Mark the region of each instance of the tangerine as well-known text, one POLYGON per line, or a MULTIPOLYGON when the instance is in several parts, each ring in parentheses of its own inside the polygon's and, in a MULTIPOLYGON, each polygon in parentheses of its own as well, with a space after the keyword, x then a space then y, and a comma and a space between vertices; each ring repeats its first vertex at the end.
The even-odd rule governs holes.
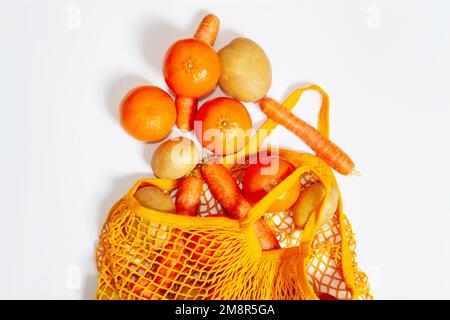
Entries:
POLYGON ((122 101, 120 109, 120 122, 125 131, 136 139, 146 142, 155 142, 163 139, 169 134, 176 120, 176 110, 174 102, 171 96, 163 90, 154 86, 141 86, 131 90, 122 101))
POLYGON ((170 89, 175 93, 180 96, 193 98, 197 98, 205 95, 213 91, 217 84, 220 77, 220 60, 218 55, 214 49, 208 44, 193 38, 176 41, 168 50, 164 58, 163 69, 165 80, 170 89))
POLYGON ((224 97, 220 97, 210 100, 201 106, 196 115, 194 125, 194 131, 202 146, 219 155, 234 153, 243 148, 247 142, 251 134, 252 122, 250 115, 244 105, 240 101, 230 98, 224 97))

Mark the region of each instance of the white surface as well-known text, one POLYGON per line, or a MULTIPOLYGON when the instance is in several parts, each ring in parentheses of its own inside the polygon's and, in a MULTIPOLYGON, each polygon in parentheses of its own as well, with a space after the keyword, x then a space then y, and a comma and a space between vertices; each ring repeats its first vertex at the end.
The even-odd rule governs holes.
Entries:
MULTIPOLYGON (((0 75, 2 124, 0 128, 1 155, 0 160, 0 298, 50 298, 73 299, 94 297, 97 274, 94 263, 94 250, 100 226, 112 204, 140 177, 150 175, 149 157, 155 146, 142 144, 125 135, 117 120, 119 101, 126 91, 136 85, 151 84, 166 88, 161 72, 162 56, 169 44, 179 38, 190 36, 204 13, 212 11, 221 18, 222 28, 215 47, 219 48, 238 35, 252 38, 265 49, 272 62, 274 82, 269 95, 280 100, 301 83, 313 82, 322 86, 331 97, 331 135, 354 159, 363 177, 339 177, 345 211, 352 222, 358 243, 358 262, 370 275, 375 298, 450 298, 449 180, 450 176, 449 126, 450 20, 448 16, 450 2, 438 1, 258 1, 95 1, 10 1, 0 0, 0 75)), ((314 94, 308 94, 297 112, 309 121, 315 122, 318 99, 314 94)), ((283 135, 282 145, 299 147, 299 140, 283 130, 276 130, 283 135)), ((264 118, 254 105, 249 105, 255 124, 264 118)))

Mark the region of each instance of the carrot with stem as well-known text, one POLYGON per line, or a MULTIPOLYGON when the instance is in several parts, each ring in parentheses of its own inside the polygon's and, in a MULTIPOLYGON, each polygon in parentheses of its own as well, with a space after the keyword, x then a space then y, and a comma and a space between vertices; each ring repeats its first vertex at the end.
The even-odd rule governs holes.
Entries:
POLYGON ((177 214, 181 215, 190 216, 197 216, 200 203, 200 199, 202 194, 203 188, 203 180, 200 173, 199 169, 195 169, 189 174, 183 178, 177 191, 175 205, 176 203, 176 210, 177 214))
MULTIPOLYGON (((251 205, 245 198, 236 181, 222 164, 215 162, 208 162, 210 163, 203 164, 201 169, 202 175, 212 194, 219 202, 227 214, 234 219, 241 219, 246 217, 251 209, 251 205)), ((255 233, 259 240, 261 246, 263 250, 271 250, 280 248, 279 244, 274 234, 266 224, 263 218, 261 218, 254 223, 255 233)))
MULTIPOLYGON (((180 130, 187 131, 191 131, 193 127, 194 120, 197 109, 198 103, 198 98, 177 96, 175 100, 175 104, 177 112, 177 118, 176 122, 177 126, 180 130)), ((203 18, 194 36, 194 38, 208 44, 208 45, 212 46, 214 43, 220 26, 220 22, 217 16, 210 14, 203 18)))
POLYGON ((323 136, 313 127, 301 119, 297 117, 289 110, 273 99, 267 97, 260 100, 259 105, 264 114, 270 119, 280 124, 299 137, 321 158, 329 165, 338 172, 344 175, 348 175, 354 171, 354 164, 350 157, 340 148, 330 140, 323 136))

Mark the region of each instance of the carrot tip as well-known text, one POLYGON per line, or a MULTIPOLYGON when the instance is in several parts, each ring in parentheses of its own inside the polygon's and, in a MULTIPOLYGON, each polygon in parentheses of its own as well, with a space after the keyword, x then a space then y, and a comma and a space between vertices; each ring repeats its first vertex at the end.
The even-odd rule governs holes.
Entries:
POLYGON ((353 170, 351 174, 353 176, 361 177, 362 175, 362 173, 361 172, 357 170, 353 170))

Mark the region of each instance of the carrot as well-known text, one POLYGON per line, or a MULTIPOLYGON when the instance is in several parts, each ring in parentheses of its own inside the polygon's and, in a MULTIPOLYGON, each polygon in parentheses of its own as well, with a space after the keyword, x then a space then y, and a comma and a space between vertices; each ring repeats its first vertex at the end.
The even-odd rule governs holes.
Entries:
POLYGON ((212 46, 214 43, 220 26, 220 22, 218 18, 218 17, 213 14, 208 14, 210 15, 205 16, 201 22, 195 34, 194 38, 195 38, 204 42, 212 46))
MULTIPOLYGON (((177 113, 177 118, 176 122, 177 126, 180 130, 187 131, 191 131, 193 128, 194 119, 197 109, 198 103, 198 99, 189 97, 176 96, 175 102, 177 113)), ((219 29, 220 23, 218 17, 212 14, 209 14, 203 18, 194 36, 197 39, 212 46, 216 38, 219 29)))
POLYGON ((354 171, 354 163, 346 153, 331 141, 320 134, 316 129, 297 117, 289 110, 276 101, 270 98, 262 98, 259 103, 261 109, 266 116, 272 120, 280 124, 299 137, 322 159, 338 172, 346 176, 354 171))
POLYGON ((200 203, 200 198, 202 194, 203 188, 203 180, 199 171, 200 170, 194 170, 192 173, 184 177, 177 191, 176 196, 176 202, 175 200, 177 214, 181 215, 192 216, 197 216, 200 203))
POLYGON ((275 235, 265 222, 264 219, 265 218, 261 218, 255 222, 254 227, 255 233, 258 239, 263 250, 271 250, 280 248, 278 241, 275 235))
POLYGON ((202 175, 211 192, 212 195, 216 198, 228 215, 234 219, 240 219, 246 217, 251 207, 250 203, 244 198, 243 194, 236 181, 222 164, 214 162, 210 162, 202 165, 201 170, 202 175))
POLYGON ((176 96, 175 103, 177 114, 176 124, 179 129, 183 131, 191 131, 193 128, 194 120, 197 109, 198 99, 189 97, 176 96))
MULTIPOLYGON (((251 205, 245 198, 235 179, 230 174, 226 168, 222 164, 214 162, 210 162, 202 165, 202 175, 212 194, 219 202, 227 214, 234 219, 241 219, 246 217, 251 209, 251 205)), ((254 225, 255 231, 263 250, 270 250, 280 248, 278 242, 273 233, 261 217, 254 225)))

